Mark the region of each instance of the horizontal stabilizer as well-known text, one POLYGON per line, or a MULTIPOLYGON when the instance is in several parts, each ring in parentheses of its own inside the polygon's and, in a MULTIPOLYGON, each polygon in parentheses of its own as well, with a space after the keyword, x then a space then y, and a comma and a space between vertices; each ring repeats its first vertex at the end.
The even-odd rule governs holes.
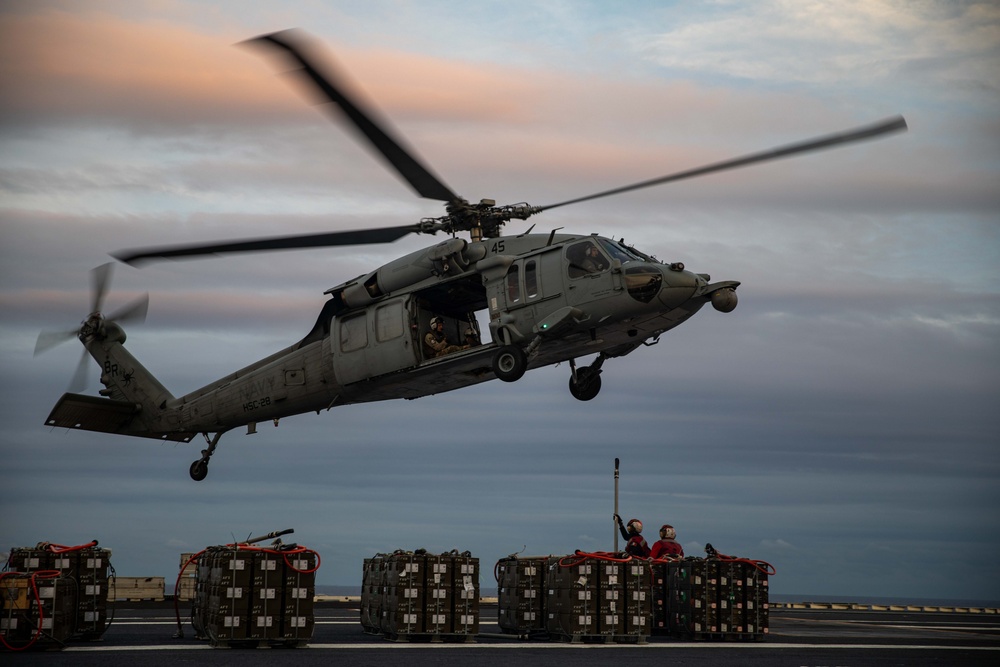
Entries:
POLYGON ((140 411, 140 406, 133 403, 78 394, 66 393, 61 398, 51 412, 46 421, 48 426, 152 438, 163 441, 189 442, 196 434, 188 432, 178 432, 162 433, 146 431, 139 425, 133 426, 133 419, 140 411))

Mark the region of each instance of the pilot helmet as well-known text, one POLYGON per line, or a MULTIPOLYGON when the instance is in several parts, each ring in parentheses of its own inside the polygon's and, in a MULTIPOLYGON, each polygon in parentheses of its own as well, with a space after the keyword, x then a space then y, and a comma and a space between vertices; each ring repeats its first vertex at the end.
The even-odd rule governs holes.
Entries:
POLYGON ((659 531, 661 539, 667 539, 672 540, 676 539, 676 532, 674 528, 670 525, 664 524, 659 531))

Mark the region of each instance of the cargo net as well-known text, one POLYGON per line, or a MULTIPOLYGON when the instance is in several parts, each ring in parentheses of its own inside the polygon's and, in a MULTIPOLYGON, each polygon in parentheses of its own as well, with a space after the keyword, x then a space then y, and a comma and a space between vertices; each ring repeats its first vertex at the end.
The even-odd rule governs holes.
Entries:
POLYGON ((97 539, 85 544, 73 546, 42 542, 33 547, 15 548, 11 550, 0 577, 0 644, 8 651, 21 651, 30 649, 59 650, 70 640, 90 641, 100 639, 113 620, 113 605, 109 605, 109 599, 114 599, 114 570, 110 562, 111 550, 98 547, 97 539))
POLYGON ((684 640, 727 641, 762 641, 768 633, 769 609, 768 578, 777 572, 767 561, 724 555, 707 543, 705 557, 675 557, 652 561, 653 633, 684 640))
POLYGON ((423 549, 413 551, 397 551, 364 559, 360 619, 364 632, 395 641, 439 641, 472 642, 479 633, 480 590, 479 579, 479 559, 467 552, 452 551, 440 554, 432 554, 423 549))
POLYGON ((267 548, 243 543, 209 547, 189 557, 182 565, 175 586, 175 607, 178 631, 174 638, 183 638, 178 594, 186 567, 194 567, 196 572, 191 618, 196 639, 207 640, 214 647, 298 647, 307 645, 312 636, 315 622, 314 606, 315 576, 321 561, 318 552, 296 544, 275 544, 267 548))

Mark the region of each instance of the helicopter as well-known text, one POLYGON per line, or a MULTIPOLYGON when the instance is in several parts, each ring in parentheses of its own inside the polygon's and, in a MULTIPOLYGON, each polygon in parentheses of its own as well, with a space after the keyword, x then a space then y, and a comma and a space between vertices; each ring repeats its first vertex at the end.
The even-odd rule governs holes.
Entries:
POLYGON ((355 403, 425 397, 496 379, 513 384, 531 369, 568 362, 570 395, 581 401, 593 400, 601 390, 604 363, 658 343, 662 334, 686 322, 708 303, 724 314, 736 309, 738 280, 713 281, 708 274, 689 271, 681 262, 665 263, 629 244, 596 234, 538 233, 503 234, 503 225, 559 207, 869 139, 907 129, 904 118, 897 116, 869 125, 540 207, 523 203, 498 206, 492 198, 473 203, 457 195, 393 134, 375 110, 348 92, 345 78, 321 63, 300 31, 281 31, 247 40, 278 55, 336 118, 347 118, 361 137, 421 197, 445 203, 445 215, 402 226, 124 250, 111 253, 118 261, 133 265, 163 259, 246 252, 390 243, 410 234, 446 234, 449 238, 330 288, 314 325, 300 341, 186 395, 175 397, 125 348, 124 323, 145 318, 148 294, 107 317, 101 312, 113 264, 94 269, 91 312, 78 328, 40 334, 35 354, 75 336, 85 347, 77 377, 86 372, 88 353, 101 369, 99 396, 66 392, 44 422, 49 426, 188 443, 201 434, 208 445, 188 469, 192 480, 203 481, 222 435, 237 428, 254 434, 259 423, 355 403), (577 359, 597 355, 589 365, 577 366, 577 359))

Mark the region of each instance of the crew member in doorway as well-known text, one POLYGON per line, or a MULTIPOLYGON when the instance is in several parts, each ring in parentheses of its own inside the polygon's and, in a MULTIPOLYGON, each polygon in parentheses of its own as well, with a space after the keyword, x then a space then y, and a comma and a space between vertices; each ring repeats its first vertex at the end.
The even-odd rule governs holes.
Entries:
POLYGON ((625 548, 625 552, 634 557, 648 558, 650 554, 650 549, 646 541, 641 534, 643 526, 641 521, 637 519, 630 519, 626 526, 619 515, 615 514, 614 517, 617 522, 620 531, 623 538, 627 540, 625 548))
POLYGON ((464 349, 458 345, 449 344, 444 332, 444 321, 442 317, 436 316, 430 320, 430 331, 425 335, 424 340, 426 351, 428 357, 440 357, 464 349))
POLYGON ((467 349, 481 345, 481 342, 475 330, 471 326, 466 328, 465 333, 465 342, 464 349, 467 349))
POLYGON ((650 553, 650 558, 657 559, 672 556, 683 557, 684 555, 682 546, 676 540, 676 532, 673 526, 665 524, 659 530, 660 540, 653 544, 650 553))

